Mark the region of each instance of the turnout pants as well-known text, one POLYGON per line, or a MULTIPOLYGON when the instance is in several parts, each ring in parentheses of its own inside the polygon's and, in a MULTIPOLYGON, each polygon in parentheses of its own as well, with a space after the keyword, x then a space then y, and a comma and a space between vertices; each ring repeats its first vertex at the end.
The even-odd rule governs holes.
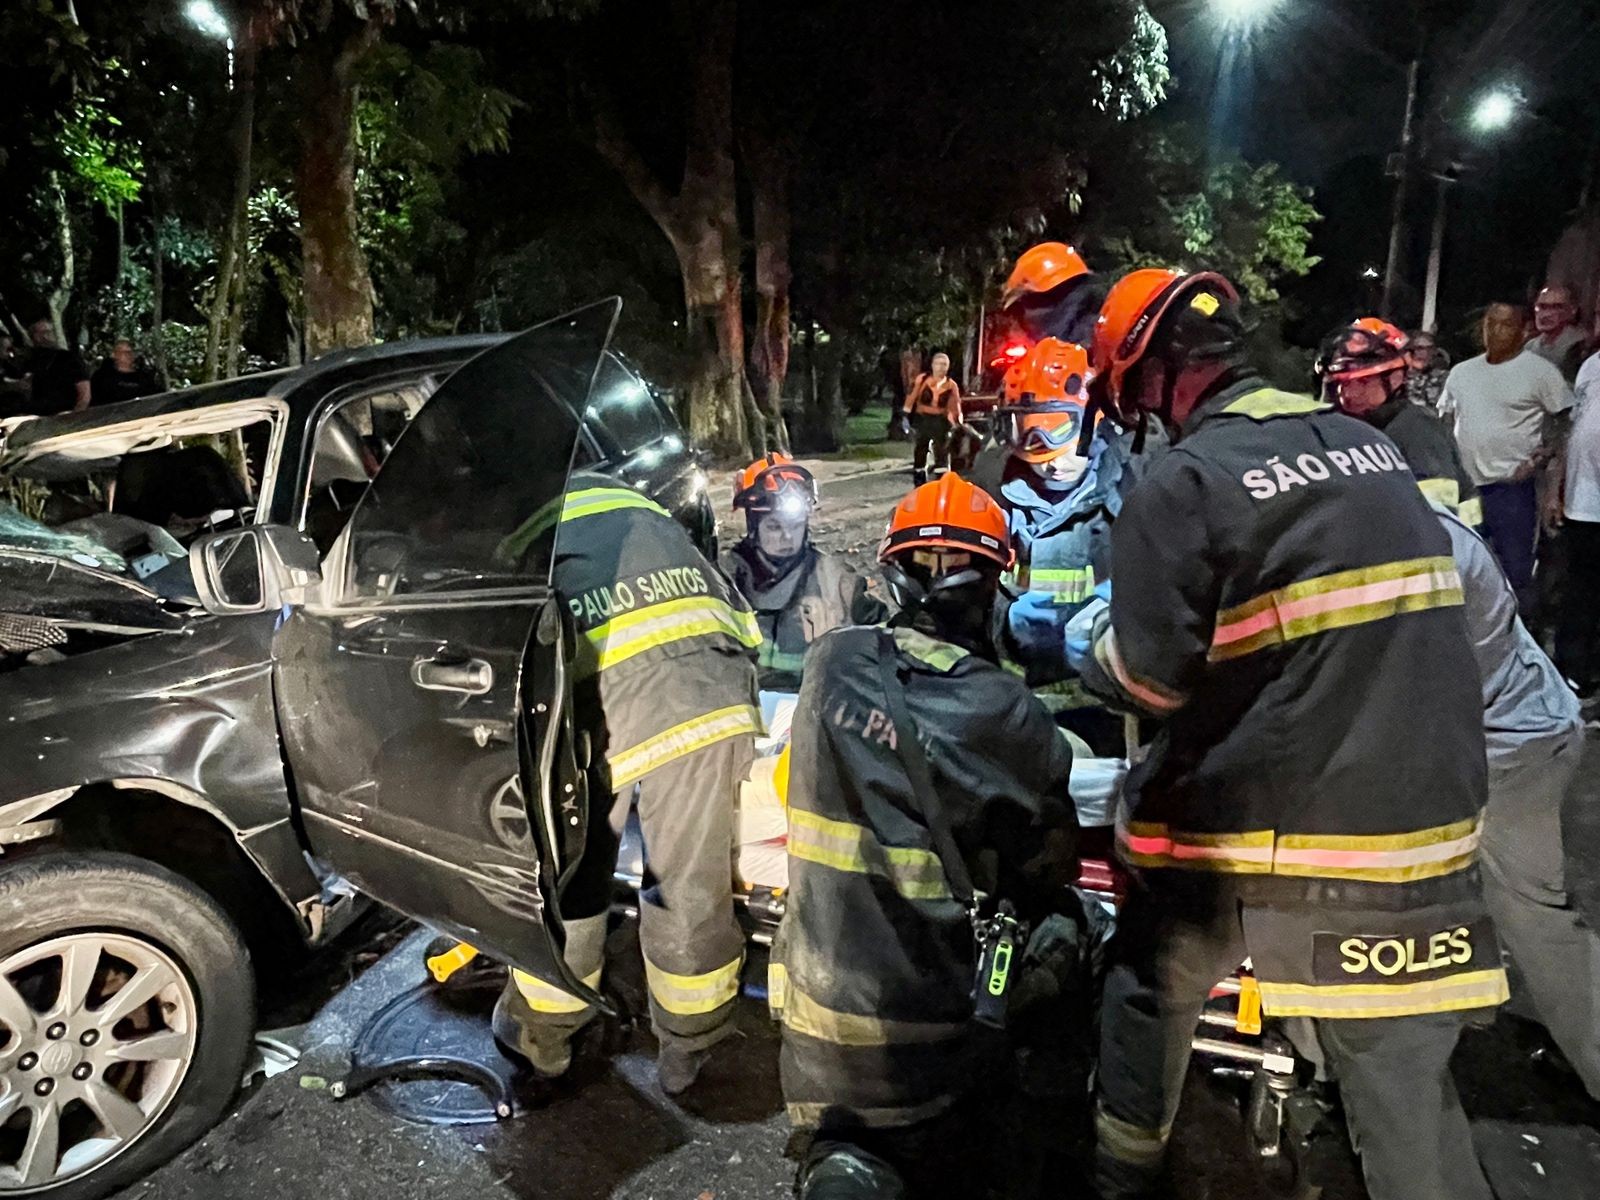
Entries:
MULTIPOLYGON (((739 734, 661 765, 640 780, 636 802, 645 846, 646 884, 640 895, 640 934, 653 1026, 659 1041, 692 1051, 710 1047, 729 1034, 743 961, 744 938, 734 914, 732 896, 735 804, 738 785, 754 755, 754 737, 739 734)), ((589 839, 583 861, 562 900, 567 935, 566 959, 576 974, 594 986, 601 980, 607 919, 618 844, 634 795, 629 786, 610 805, 592 804, 589 839)), ((551 982, 518 970, 513 977, 528 1010, 518 1015, 527 1033, 537 1041, 565 1042, 596 1013, 551 982)))
MULTIPOLYGON (((1214 904, 1194 903, 1189 889, 1176 895, 1137 887, 1128 897, 1112 938, 1102 1020, 1095 1175, 1105 1199, 1157 1195, 1168 1141, 1177 1110, 1200 1012, 1212 986, 1237 968, 1248 953, 1244 931, 1250 908, 1223 890, 1214 904)), ((1328 1065, 1340 1081, 1348 1126, 1372 1200, 1491 1200, 1448 1066, 1463 1020, 1460 1012, 1427 1015, 1314 1021, 1328 1065)))
POLYGON ((1561 815, 1563 799, 1580 764, 1585 742, 1581 727, 1558 740, 1528 748, 1533 761, 1512 772, 1493 772, 1481 847, 1486 902, 1503 942, 1521 975, 1534 1010, 1594 1098, 1600 1101, 1600 939, 1573 905, 1565 886, 1561 815))
POLYGON ((935 469, 942 471, 947 468, 949 443, 951 428, 948 417, 941 413, 932 414, 916 413, 912 417, 913 459, 914 472, 922 473, 926 471, 930 444, 933 452, 935 469))

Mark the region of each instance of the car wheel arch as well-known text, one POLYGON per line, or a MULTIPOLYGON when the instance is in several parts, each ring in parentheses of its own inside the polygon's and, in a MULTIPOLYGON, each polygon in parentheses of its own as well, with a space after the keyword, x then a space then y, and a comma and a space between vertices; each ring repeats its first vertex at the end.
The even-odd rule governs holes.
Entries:
POLYGON ((280 949, 287 930, 302 944, 309 940, 304 913, 279 885, 268 866, 253 851, 246 834, 206 797, 183 785, 158 778, 105 778, 0 805, 0 867, 36 851, 82 848, 115 850, 154 862, 187 879, 213 897, 239 925, 252 949, 280 949), (7 846, 5 833, 38 825, 38 835, 7 846))

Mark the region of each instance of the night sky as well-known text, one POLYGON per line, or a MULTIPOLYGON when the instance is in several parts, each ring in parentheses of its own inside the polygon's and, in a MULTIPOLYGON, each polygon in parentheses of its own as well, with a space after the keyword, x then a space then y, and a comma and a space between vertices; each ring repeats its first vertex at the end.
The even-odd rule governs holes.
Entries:
MULTIPOLYGON (((1405 100, 1406 66, 1417 50, 1419 23, 1431 31, 1423 51, 1417 129, 1426 165, 1457 164, 1461 181, 1450 189, 1441 296, 1441 335, 1461 343, 1477 309, 1494 298, 1522 299, 1539 283, 1550 248, 1572 216, 1600 150, 1600 0, 1282 0, 1254 27, 1228 26, 1219 15, 1228 0, 1152 0, 1151 8, 1167 27, 1176 86, 1168 103, 1173 115, 1205 125, 1217 150, 1235 149, 1253 160, 1276 159, 1291 176, 1316 188, 1316 205, 1325 215, 1312 248, 1326 261, 1285 291, 1300 314, 1290 331, 1303 341, 1356 310, 1376 307, 1376 285, 1362 271, 1384 267, 1394 182, 1384 176, 1384 158, 1398 147, 1405 100), (1521 98, 1509 127, 1490 135, 1475 131, 1469 118, 1475 102, 1490 88, 1510 89, 1521 98)), ((1400 317, 1416 321, 1437 185, 1426 177, 1413 187, 1400 317)))

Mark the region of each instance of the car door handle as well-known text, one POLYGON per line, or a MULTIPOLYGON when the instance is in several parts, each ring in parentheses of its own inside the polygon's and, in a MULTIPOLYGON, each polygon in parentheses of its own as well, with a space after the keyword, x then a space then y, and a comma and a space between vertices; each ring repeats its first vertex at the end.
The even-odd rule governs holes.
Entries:
POLYGON ((410 674, 412 683, 419 689, 477 695, 486 694, 494 684, 494 672, 490 663, 476 658, 462 661, 443 661, 436 659, 417 659, 413 661, 410 674))

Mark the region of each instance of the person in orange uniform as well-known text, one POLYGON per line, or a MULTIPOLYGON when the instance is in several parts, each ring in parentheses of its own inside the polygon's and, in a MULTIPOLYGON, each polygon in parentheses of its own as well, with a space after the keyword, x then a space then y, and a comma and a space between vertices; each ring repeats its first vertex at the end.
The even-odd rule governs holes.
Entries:
POLYGON ((1114 529, 1110 606, 1094 618, 1082 678, 1108 700, 1165 722, 1149 756, 1130 774, 1117 824, 1120 856, 1137 874, 1113 939, 1105 994, 1096 1118, 1096 1184, 1106 1199, 1163 1195, 1161 1176, 1197 1020, 1211 986, 1249 956, 1267 1016, 1310 1018, 1334 1076, 1372 1200, 1491 1200, 1448 1067, 1466 1013, 1503 1003, 1507 993, 1499 948, 1484 907, 1477 852, 1487 788, 1482 698, 1451 541, 1392 441, 1316 398, 1273 390, 1248 362, 1235 288, 1218 274, 1140 269, 1111 288, 1097 324, 1091 360, 1107 399, 1130 423, 1160 417, 1175 442, 1127 497, 1114 529))
POLYGON ((950 361, 948 354, 939 351, 930 359, 930 372, 919 375, 905 399, 900 416, 901 431, 909 433, 913 441, 913 479, 916 487, 928 481, 929 448, 933 452, 935 476, 948 468, 949 441, 952 433, 962 422, 959 385, 949 377, 950 361))

